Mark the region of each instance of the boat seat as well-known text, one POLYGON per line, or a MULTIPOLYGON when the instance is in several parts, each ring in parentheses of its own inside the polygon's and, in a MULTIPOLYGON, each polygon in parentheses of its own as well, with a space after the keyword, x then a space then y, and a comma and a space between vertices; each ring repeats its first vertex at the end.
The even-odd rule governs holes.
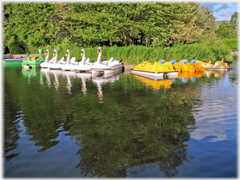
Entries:
POLYGON ((191 62, 192 63, 193 63, 197 64, 196 59, 192 59, 191 62))
POLYGON ((90 58, 88 58, 84 61, 87 63, 90 63, 90 58))
POLYGON ((72 57, 70 60, 70 63, 78 62, 76 60, 76 57, 72 57))
POLYGON ((170 63, 172 64, 174 64, 172 63, 177 64, 176 60, 174 59, 175 60, 171 60, 170 63))
POLYGON ((48 63, 55 64, 56 62, 56 58, 54 57, 48 61, 50 62, 48 63))
POLYGON ((77 65, 80 63, 76 61, 75 61, 70 64, 77 65))
POLYGON ((59 61, 58 63, 61 64, 66 64, 65 57, 62 57, 59 61))
POLYGON ((158 61, 162 63, 163 63, 164 65, 165 61, 166 60, 162 59, 158 61))
POLYGON ((115 60, 112 56, 109 61, 111 62, 115 61, 115 60))
POLYGON ((185 59, 181 62, 181 67, 184 63, 188 64, 188 59, 185 59))

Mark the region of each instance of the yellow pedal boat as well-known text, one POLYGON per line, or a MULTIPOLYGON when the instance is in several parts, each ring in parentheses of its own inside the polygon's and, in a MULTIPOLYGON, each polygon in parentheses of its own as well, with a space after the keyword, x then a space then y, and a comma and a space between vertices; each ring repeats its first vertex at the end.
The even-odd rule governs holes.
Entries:
POLYGON ((171 78, 171 76, 177 76, 178 72, 176 64, 174 62, 176 61, 166 62, 164 61, 166 60, 160 60, 159 62, 151 63, 153 62, 145 61, 141 63, 132 69, 132 74, 141 75, 139 76, 153 77, 161 79, 163 79, 164 75, 165 75, 171 78))
POLYGON ((229 68, 228 63, 224 63, 224 60, 220 61, 216 61, 216 63, 214 64, 211 63, 211 61, 207 62, 199 61, 201 60, 196 60, 197 63, 202 65, 206 70, 221 70, 219 71, 223 70, 224 71, 229 70, 229 68))
POLYGON ((178 72, 202 72, 204 71, 204 67, 201 64, 197 63, 196 59, 191 60, 191 62, 188 62, 188 59, 183 59, 178 62, 179 69, 178 67, 178 72))

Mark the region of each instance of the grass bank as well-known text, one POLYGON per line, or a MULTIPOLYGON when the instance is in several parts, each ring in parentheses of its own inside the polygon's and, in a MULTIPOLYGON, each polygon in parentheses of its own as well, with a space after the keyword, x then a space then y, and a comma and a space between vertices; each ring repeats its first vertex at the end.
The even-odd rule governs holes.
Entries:
MULTIPOLYGON (((167 62, 171 59, 175 59, 178 61, 181 59, 187 59, 191 60, 192 58, 196 58, 204 61, 211 60, 213 64, 218 60, 232 60, 231 51, 227 45, 223 43, 219 46, 202 43, 197 43, 193 44, 182 44, 176 45, 172 47, 158 47, 132 46, 127 46, 123 47, 111 46, 113 47, 102 46, 102 60, 106 60, 112 57, 126 64, 137 64, 137 59, 140 64, 143 61, 147 61, 154 62, 156 58, 156 60, 165 59, 167 62)), ((53 50, 56 49, 58 50, 58 57, 59 59, 65 55, 67 49, 69 49, 71 53, 71 57, 74 56, 76 57, 78 61, 81 61, 81 49, 84 47, 74 45, 66 44, 60 44, 62 45, 55 46, 41 47, 50 50, 50 59, 52 56, 53 50)), ((85 47, 86 57, 89 57, 92 62, 95 62, 97 59, 97 47, 85 47)), ((32 53, 37 53, 37 47, 35 52, 29 52, 32 53)))
POLYGON ((237 51, 238 49, 238 39, 222 39, 222 42, 226 44, 228 47, 234 51, 237 51))

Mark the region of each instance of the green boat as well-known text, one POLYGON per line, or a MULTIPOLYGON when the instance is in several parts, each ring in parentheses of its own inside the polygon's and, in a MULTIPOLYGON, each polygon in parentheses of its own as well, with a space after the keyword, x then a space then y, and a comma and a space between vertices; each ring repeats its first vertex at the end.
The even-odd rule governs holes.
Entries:
POLYGON ((29 53, 27 53, 27 59, 22 61, 21 66, 24 68, 28 68, 30 69, 40 67, 40 63, 44 62, 44 57, 42 56, 43 50, 43 49, 39 47, 39 59, 36 59, 30 60, 29 55, 29 53))
POLYGON ((15 59, 5 59, 1 62, 3 62, 3 66, 6 67, 20 67, 22 62, 24 62, 22 61, 27 59, 25 58, 19 58, 15 59))

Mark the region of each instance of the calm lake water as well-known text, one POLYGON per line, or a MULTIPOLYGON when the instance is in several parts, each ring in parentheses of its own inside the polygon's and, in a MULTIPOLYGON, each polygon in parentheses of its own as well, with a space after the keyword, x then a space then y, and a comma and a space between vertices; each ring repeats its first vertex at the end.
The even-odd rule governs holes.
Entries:
POLYGON ((125 72, 109 77, 93 77, 85 74, 56 71, 25 70, 21 68, 4 68, 3 74, 4 78, 4 148, 3 171, 4 177, 139 177, 238 177, 237 167, 238 87, 238 63, 234 62, 231 66, 233 70, 225 72, 207 72, 200 74, 180 74, 178 78, 155 81, 125 72))

